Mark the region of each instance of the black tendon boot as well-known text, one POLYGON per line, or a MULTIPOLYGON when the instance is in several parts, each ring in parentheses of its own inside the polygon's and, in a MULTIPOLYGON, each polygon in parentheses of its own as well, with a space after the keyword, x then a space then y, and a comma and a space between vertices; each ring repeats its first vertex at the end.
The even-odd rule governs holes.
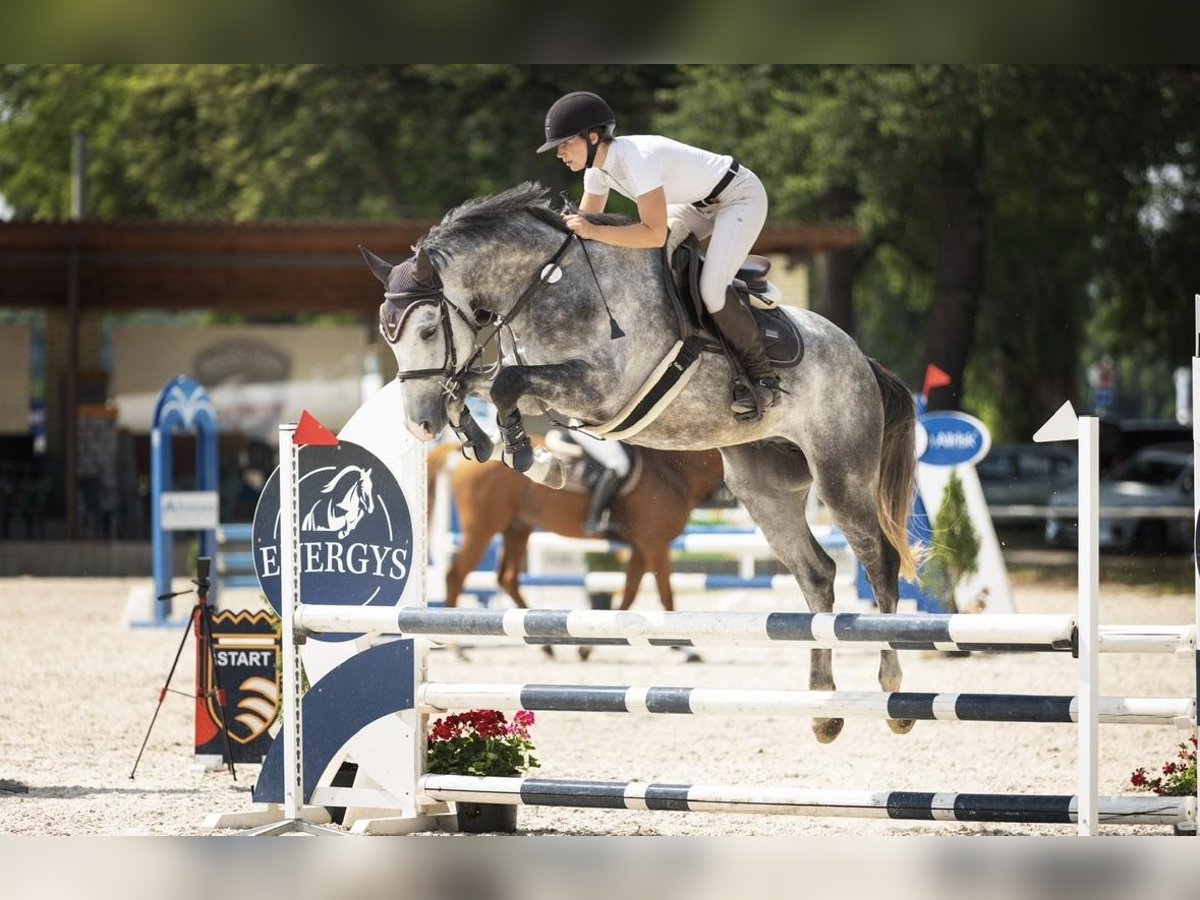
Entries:
POLYGON ((533 461, 533 448, 524 427, 523 421, 519 411, 514 410, 512 414, 506 421, 497 416, 497 421, 504 443, 504 448, 511 458, 510 466, 517 471, 523 473, 529 470, 533 461))
POLYGON ((762 411, 773 405, 779 398, 779 379, 766 356, 761 334, 752 313, 733 290, 728 289, 724 306, 712 316, 726 341, 741 360, 753 391, 752 397, 743 383, 735 382, 734 399, 730 409, 741 419, 757 419, 762 411))
POLYGON ((606 533, 608 520, 608 508, 616 493, 620 482, 618 475, 613 469, 605 468, 599 476, 593 488, 590 507, 585 525, 585 532, 591 536, 602 536, 606 533))

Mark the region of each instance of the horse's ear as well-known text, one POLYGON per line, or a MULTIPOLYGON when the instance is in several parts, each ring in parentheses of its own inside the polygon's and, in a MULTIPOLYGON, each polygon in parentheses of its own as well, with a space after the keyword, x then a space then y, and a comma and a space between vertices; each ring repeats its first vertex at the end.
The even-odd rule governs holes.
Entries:
POLYGON ((374 254, 360 244, 359 248, 368 266, 377 279, 386 286, 393 267, 392 265, 374 254))
POLYGON ((424 249, 418 249, 416 255, 416 260, 415 273, 418 284, 425 286, 435 285, 437 282, 437 274, 428 255, 424 249))

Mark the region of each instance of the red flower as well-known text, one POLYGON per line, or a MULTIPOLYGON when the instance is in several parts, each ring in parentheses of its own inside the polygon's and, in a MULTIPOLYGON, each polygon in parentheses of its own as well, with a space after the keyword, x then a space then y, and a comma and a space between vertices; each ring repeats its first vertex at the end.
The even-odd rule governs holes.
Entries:
POLYGON ((435 720, 430 726, 428 741, 427 770, 432 773, 453 774, 511 776, 540 765, 533 755, 533 745, 529 738, 528 727, 533 721, 533 714, 523 710, 516 713, 511 724, 499 710, 482 709, 469 711, 435 720))
POLYGON ((526 710, 521 710, 515 713, 514 718, 515 723, 523 728, 527 728, 535 723, 535 717, 533 712, 526 710))

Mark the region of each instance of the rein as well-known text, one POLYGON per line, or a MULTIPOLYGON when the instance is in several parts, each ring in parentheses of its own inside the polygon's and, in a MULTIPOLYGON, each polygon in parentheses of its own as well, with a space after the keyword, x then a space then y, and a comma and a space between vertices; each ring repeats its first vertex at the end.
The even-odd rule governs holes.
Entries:
POLYGON ((446 352, 442 365, 435 368, 405 370, 398 372, 396 377, 399 381, 441 375, 447 376, 443 387, 452 397, 461 393, 463 381, 486 349, 507 328, 511 334, 513 322, 544 286, 558 281, 563 276, 559 263, 571 246, 573 240, 577 240, 598 289, 610 324, 610 335, 613 340, 625 336, 613 317, 584 243, 573 233, 569 233, 506 314, 493 314, 489 330, 485 335, 481 326, 446 297, 436 271, 432 271, 432 285, 417 291, 385 292, 384 299, 404 308, 395 326, 380 329, 389 344, 395 343, 409 314, 415 309, 428 304, 437 304, 446 352), (472 333, 473 351, 459 367, 448 309, 454 312, 468 327, 472 333))
MULTIPOLYGON (((557 282, 562 274, 558 264, 569 248, 575 235, 572 233, 567 236, 555 252, 540 270, 538 275, 525 289, 510 309, 507 316, 496 314, 491 325, 491 331, 480 339, 481 330, 472 325, 474 350, 459 370, 450 373, 445 385, 446 391, 452 395, 460 394, 463 379, 490 343, 494 340, 498 340, 502 330, 507 326, 511 333, 511 324, 525 307, 539 292, 543 286, 557 282)), ((453 352, 451 336, 447 333, 451 357, 453 352)), ((443 295, 443 301, 448 302, 443 295)))
MULTIPOLYGON (((401 308, 402 312, 395 322, 381 323, 381 332, 389 344, 396 343, 407 319, 413 310, 425 305, 437 304, 445 348, 445 355, 441 367, 403 370, 396 374, 397 381, 445 375, 442 387, 447 398, 457 398, 464 393, 464 381, 469 375, 481 373, 486 376, 488 370, 474 368, 484 352, 493 341, 502 341, 503 331, 508 330, 519 361, 512 324, 528 304, 546 285, 556 283, 562 276, 560 263, 574 241, 578 242, 598 291, 610 324, 610 340, 626 336, 612 314, 584 241, 571 231, 506 313, 492 313, 486 322, 480 317, 472 318, 447 298, 437 271, 430 266, 426 269, 424 278, 418 277, 419 290, 396 292, 385 291, 384 299, 401 308), (448 307, 466 324, 472 335, 473 350, 460 367, 458 361, 448 307)), ((545 415, 563 427, 576 430, 578 425, 561 421, 544 403, 539 403, 545 415)), ((456 424, 451 420, 450 425, 467 445, 473 439, 462 423, 456 424)))

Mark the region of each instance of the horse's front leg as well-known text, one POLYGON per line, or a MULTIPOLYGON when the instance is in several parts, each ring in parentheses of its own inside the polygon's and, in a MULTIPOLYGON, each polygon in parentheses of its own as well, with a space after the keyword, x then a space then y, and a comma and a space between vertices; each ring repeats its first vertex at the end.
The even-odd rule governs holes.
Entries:
POLYGON ((492 458, 495 443, 474 418, 466 404, 459 398, 457 410, 448 407, 448 423, 460 442, 463 457, 478 462, 484 462, 492 458))
POLYGON ((504 368, 497 376, 492 385, 491 398, 497 409, 497 420, 504 443, 504 461, 513 468, 542 483, 559 488, 566 482, 561 463, 545 448, 534 449, 527 434, 518 404, 524 398, 536 400, 550 407, 562 408, 565 400, 570 400, 569 406, 578 406, 578 392, 585 384, 586 365, 581 360, 572 360, 562 364, 537 366, 512 366, 504 368))

